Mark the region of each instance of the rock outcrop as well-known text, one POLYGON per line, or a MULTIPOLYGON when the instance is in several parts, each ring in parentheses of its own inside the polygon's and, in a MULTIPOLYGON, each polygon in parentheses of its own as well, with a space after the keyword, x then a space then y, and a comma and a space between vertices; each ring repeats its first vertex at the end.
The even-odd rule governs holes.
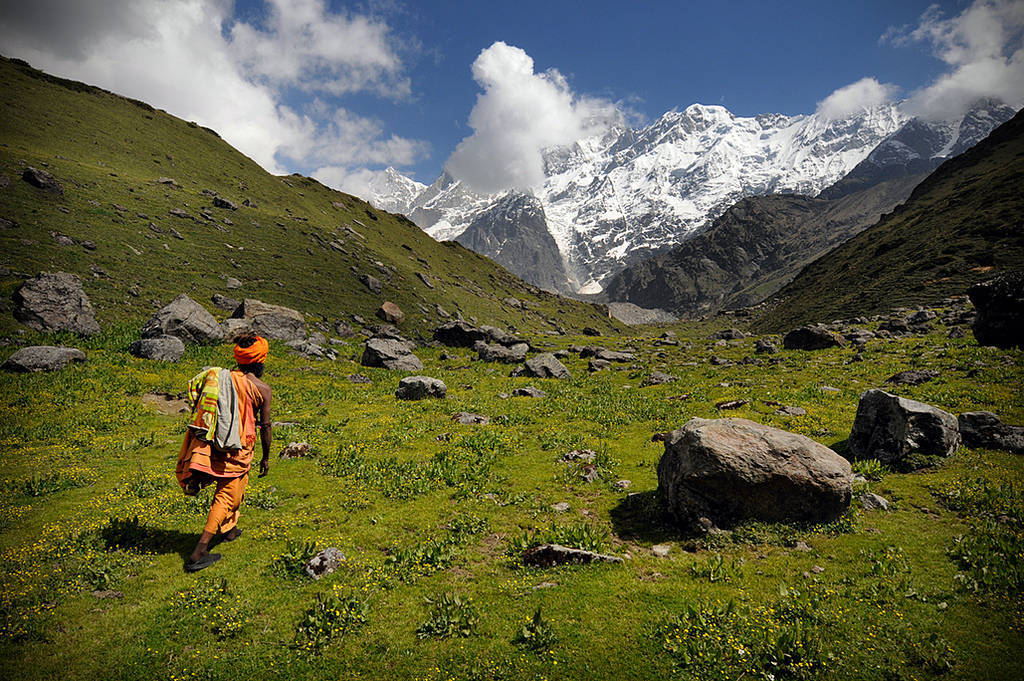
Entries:
POLYGON ((269 304, 255 299, 245 299, 232 315, 233 319, 245 319, 254 333, 269 339, 288 341, 303 340, 307 337, 305 322, 303 315, 296 310, 282 306, 269 304))
POLYGON ((164 335, 155 337, 139 339, 129 346, 129 354, 140 358, 160 361, 175 362, 179 361, 183 355, 185 350, 184 344, 180 338, 170 335, 164 335))
POLYGON ((4 370, 23 373, 28 372, 56 371, 62 369, 68 364, 74 362, 84 362, 87 356, 79 349, 59 346, 29 346, 18 350, 6 360, 0 368, 4 370))
POLYGON ((444 382, 439 379, 425 376, 409 376, 401 380, 395 393, 396 399, 409 400, 418 400, 428 398, 444 398, 447 392, 447 388, 444 382))
POLYGON ((385 338, 372 338, 366 341, 361 361, 362 366, 381 367, 391 370, 404 371, 419 371, 423 369, 423 364, 412 352, 412 344, 407 341, 385 338))
POLYGON ((985 411, 977 411, 959 414, 957 420, 960 433, 964 444, 969 447, 976 448, 985 448, 1005 450, 1018 454, 1024 454, 1024 426, 1017 426, 1005 424, 993 413, 985 411))
POLYGON ((569 379, 571 375, 567 368, 551 353, 541 353, 535 357, 527 360, 523 366, 513 372, 513 376, 520 376, 542 378, 569 379))

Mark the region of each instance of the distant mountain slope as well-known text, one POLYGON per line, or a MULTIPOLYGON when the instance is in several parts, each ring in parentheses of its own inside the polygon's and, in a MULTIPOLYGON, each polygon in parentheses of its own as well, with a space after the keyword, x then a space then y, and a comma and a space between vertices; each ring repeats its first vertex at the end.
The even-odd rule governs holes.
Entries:
POLYGON ((777 291, 807 264, 870 225, 909 195, 914 185, 924 177, 917 175, 894 180, 833 201, 793 195, 773 195, 743 199, 727 210, 709 229, 668 252, 627 267, 612 279, 606 290, 609 300, 628 302, 644 307, 661 308, 681 316, 694 316, 757 303, 777 291))
POLYGON ((778 296, 781 302, 757 323, 761 329, 782 330, 805 322, 872 314, 889 308, 937 301, 949 295, 962 293, 973 283, 991 276, 993 271, 1024 266, 1024 112, 1019 112, 976 146, 944 163, 917 187, 903 205, 854 238, 806 267, 778 296))
POLYGON ((439 244, 406 218, 375 210, 370 204, 301 176, 274 177, 205 128, 86 84, 56 78, 14 60, 0 59, 0 242, 0 334, 20 328, 10 314, 12 291, 27 276, 58 269, 79 275, 103 325, 115 321, 143 321, 159 306, 183 291, 212 311, 211 296, 250 297, 295 308, 324 329, 358 314, 373 324, 374 312, 383 300, 392 300, 406 312, 409 332, 424 332, 445 319, 442 310, 502 326, 514 325, 524 330, 616 328, 605 308, 553 296, 523 282, 490 260, 454 243, 439 244), (63 186, 63 194, 48 193, 20 179, 27 165, 50 172, 63 186), (366 273, 383 281, 383 293, 374 294, 359 280, 366 273), (232 202, 236 209, 216 207, 214 195, 232 202), (227 288, 228 277, 240 280, 241 288, 227 288), (525 304, 503 303, 509 297, 525 304))

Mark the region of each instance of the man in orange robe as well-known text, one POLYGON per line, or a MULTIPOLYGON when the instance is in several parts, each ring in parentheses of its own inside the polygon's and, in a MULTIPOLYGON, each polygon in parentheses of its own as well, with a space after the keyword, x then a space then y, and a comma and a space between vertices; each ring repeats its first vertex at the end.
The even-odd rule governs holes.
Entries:
MULTIPOLYGON (((195 494, 200 487, 216 482, 216 491, 204 530, 185 567, 187 571, 197 571, 209 566, 221 558, 221 554, 210 554, 208 545, 215 535, 223 533, 225 541, 233 541, 243 533, 238 527, 239 509, 244 496, 255 446, 257 426, 262 450, 262 458, 259 465, 259 478, 268 475, 270 466, 269 455, 272 439, 270 408, 272 396, 271 388, 261 379, 269 350, 269 342, 258 336, 247 336, 238 339, 233 353, 239 366, 229 373, 238 397, 239 423, 241 449, 222 450, 200 439, 192 429, 188 429, 180 451, 176 471, 177 479, 187 494, 195 494)), ((231 386, 220 386, 221 391, 231 386)))

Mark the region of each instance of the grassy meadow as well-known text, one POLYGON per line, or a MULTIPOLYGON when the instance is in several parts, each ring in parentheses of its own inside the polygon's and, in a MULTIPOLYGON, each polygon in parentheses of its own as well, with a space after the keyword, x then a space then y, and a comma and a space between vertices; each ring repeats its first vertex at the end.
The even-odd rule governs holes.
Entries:
POLYGON ((468 350, 420 347, 426 374, 446 381, 448 399, 401 403, 392 395, 402 374, 358 366, 361 342, 348 340, 336 362, 307 360, 274 342, 265 378, 275 390, 275 443, 270 476, 252 480, 242 511, 242 538, 214 548, 224 559, 194 576, 181 570, 205 519, 210 490, 191 500, 182 495, 172 477, 184 420, 143 404, 146 393, 181 393, 188 378, 204 365, 230 365, 230 346, 191 348, 177 365, 134 359, 123 350, 138 333, 134 324, 111 325, 91 340, 32 335, 22 341, 71 342, 87 352, 88 362, 53 374, 0 375, 0 653, 6 678, 221 679, 639 679, 673 677, 685 679, 1008 679, 1017 675, 1024 634, 1022 587, 1024 461, 1006 452, 963 449, 936 468, 904 475, 857 463, 869 481, 859 485, 892 501, 890 512, 854 509, 836 524, 820 527, 753 524, 704 538, 685 537, 662 521, 655 502, 656 467, 664 446, 650 437, 695 417, 738 416, 797 432, 842 451, 862 391, 907 368, 938 368, 939 379, 893 391, 952 411, 990 409, 1010 423, 1024 423, 1024 355, 947 337, 942 326, 929 336, 870 341, 859 363, 850 349, 779 352, 779 364, 711 366, 711 354, 735 361, 754 354, 752 337, 717 346, 708 337, 718 324, 673 325, 682 346, 655 345, 660 328, 601 338, 535 336, 537 347, 553 350, 584 342, 637 351, 637 363, 591 374, 575 354, 565 361, 574 376, 568 381, 508 378, 509 365, 482 363, 468 350), (624 563, 542 569, 523 567, 521 549, 547 539, 625 557, 624 563), (302 560, 324 547, 338 547, 347 558, 338 571, 316 582, 300 574, 302 560), (563 455, 580 447, 595 450, 600 478, 588 483, 563 455), (279 461, 276 453, 293 440, 311 443, 317 456, 279 461), (451 417, 462 410, 489 416, 488 425, 458 425, 451 417), (655 368, 679 377, 674 383, 640 387, 655 368), (526 384, 547 391, 544 398, 500 397, 526 384), (806 408, 807 416, 778 416, 768 401, 806 408), (716 403, 747 399, 746 406, 723 412, 716 403), (669 546, 667 558, 653 554, 655 545, 669 546))

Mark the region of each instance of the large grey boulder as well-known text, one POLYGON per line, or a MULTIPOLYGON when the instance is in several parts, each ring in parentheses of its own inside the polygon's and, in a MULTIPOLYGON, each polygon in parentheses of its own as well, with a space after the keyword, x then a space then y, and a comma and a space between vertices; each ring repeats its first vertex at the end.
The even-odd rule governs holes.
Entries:
POLYGON ((222 341, 225 337, 225 332, 214 317, 204 308, 185 294, 181 294, 152 316, 142 328, 142 338, 153 338, 166 335, 176 336, 187 344, 210 344, 222 341))
POLYGON ((445 398, 447 389, 443 381, 435 378, 424 376, 410 376, 401 380, 395 394, 396 398, 406 400, 418 400, 426 398, 445 398))
POLYGON ((491 344, 481 341, 475 346, 480 360, 490 362, 515 363, 523 362, 526 358, 527 352, 529 345, 525 343, 521 343, 510 346, 498 344, 491 344))
POLYGON ((843 339, 835 333, 822 326, 811 325, 797 328, 787 333, 783 339, 783 344, 786 349, 811 350, 818 350, 843 346, 843 339))
POLYGON ((412 352, 412 342, 386 338, 371 338, 366 341, 361 361, 362 366, 381 367, 391 370, 404 371, 419 371, 423 369, 423 364, 412 352))
POLYGON ((165 335, 156 337, 139 339, 129 346, 129 354, 140 358, 160 361, 175 362, 179 361, 183 355, 185 350, 184 344, 177 336, 165 335))
POLYGON ((86 358, 85 354, 78 349, 59 346, 30 346, 18 350, 6 360, 0 368, 14 372, 35 372, 60 370, 72 362, 84 362, 86 358))
POLYGON ((1024 348, 1024 270, 1007 273, 990 281, 975 285, 969 289, 968 294, 977 310, 977 316, 971 328, 979 344, 1006 348, 1013 347, 1024 348))
POLYGON ((945 411, 917 401, 899 397, 878 389, 871 389, 861 394, 856 415, 848 443, 849 454, 854 459, 878 459, 881 463, 901 471, 913 470, 933 464, 938 458, 951 456, 959 447, 961 440, 956 417, 945 411))
POLYGON ((850 505, 852 476, 849 462, 828 448, 806 437, 738 418, 718 419, 693 418, 681 428, 666 434, 664 453, 658 465, 658 497, 663 507, 684 529, 694 529, 704 518, 720 528, 746 520, 773 522, 827 522, 841 516, 850 505))
POLYGON ((1005 424, 993 413, 984 411, 962 413, 958 417, 958 426, 964 444, 973 448, 979 447, 1004 450, 1019 454, 1024 454, 1024 426, 1017 426, 1005 424))
POLYGON ((46 332, 57 331, 68 331, 84 335, 92 335, 98 333, 100 329, 96 321, 93 309, 78 277, 70 273, 58 272, 56 273, 42 273, 25 281, 13 294, 15 318, 34 330, 46 332))
POLYGON ((514 371, 512 375, 541 378, 570 379, 571 375, 567 368, 551 353, 542 353, 525 362, 524 366, 514 371))
POLYGON ((307 336, 304 317, 296 310, 282 306, 269 304, 255 299, 245 299, 232 315, 233 318, 247 320, 253 332, 265 338, 285 341, 304 340, 307 336))

